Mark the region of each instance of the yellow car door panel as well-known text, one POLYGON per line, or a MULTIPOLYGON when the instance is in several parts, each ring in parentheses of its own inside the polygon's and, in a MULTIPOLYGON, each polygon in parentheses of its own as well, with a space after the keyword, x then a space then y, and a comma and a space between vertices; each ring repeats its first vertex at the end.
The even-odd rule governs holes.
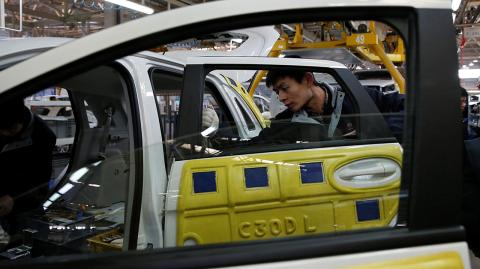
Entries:
POLYGON ((376 178, 379 184, 361 188, 345 187, 335 179, 334 173, 354 161, 383 158, 401 164, 401 147, 397 144, 380 144, 363 146, 316 149, 244 155, 184 161, 182 166, 172 166, 182 172, 172 173, 181 177, 169 179, 179 183, 177 211, 177 246, 187 243, 202 244, 309 234, 388 226, 396 217, 398 206, 399 176, 386 184, 376 178))

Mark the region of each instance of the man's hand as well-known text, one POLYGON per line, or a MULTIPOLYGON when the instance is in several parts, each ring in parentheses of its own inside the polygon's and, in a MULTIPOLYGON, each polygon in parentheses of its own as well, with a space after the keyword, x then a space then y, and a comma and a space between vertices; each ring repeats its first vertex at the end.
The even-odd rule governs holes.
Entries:
POLYGON ((14 203, 14 201, 12 197, 8 195, 3 195, 5 196, 0 197, 0 217, 6 216, 7 215, 12 211, 14 203))

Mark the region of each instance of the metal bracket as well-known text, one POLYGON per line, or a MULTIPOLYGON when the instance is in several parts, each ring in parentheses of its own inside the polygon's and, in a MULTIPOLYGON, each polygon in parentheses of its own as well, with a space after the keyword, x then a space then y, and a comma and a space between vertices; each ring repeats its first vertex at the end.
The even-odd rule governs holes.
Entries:
POLYGON ((18 29, 6 27, 5 20, 6 22, 5 9, 5 0, 0 0, 0 31, 1 29, 8 30, 17 32, 21 32, 23 29, 23 0, 19 0, 19 27, 18 29))

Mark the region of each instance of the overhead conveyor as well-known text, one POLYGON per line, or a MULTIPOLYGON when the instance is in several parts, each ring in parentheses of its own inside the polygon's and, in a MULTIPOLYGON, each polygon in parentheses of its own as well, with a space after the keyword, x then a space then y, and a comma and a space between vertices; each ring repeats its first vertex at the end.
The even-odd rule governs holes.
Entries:
MULTIPOLYGON (((399 87, 400 93, 405 93, 405 79, 396 67, 397 65, 401 65, 406 61, 405 52, 405 47, 402 38, 396 34, 387 34, 383 42, 376 31, 378 24, 369 20, 367 28, 366 24, 360 24, 359 29, 354 31, 346 28, 344 24, 338 23, 332 26, 330 22, 321 25, 336 28, 340 31, 340 35, 337 39, 330 36, 328 41, 323 35, 322 30, 322 41, 310 42, 305 42, 304 29, 303 24, 295 24, 295 34, 292 38, 283 31, 280 37, 274 45, 268 55, 270 57, 277 57, 287 50, 306 49, 346 48, 359 56, 364 60, 371 63, 385 66, 399 87), (388 51, 383 47, 385 46, 388 51)), ((249 93, 252 97, 257 87, 266 73, 266 71, 258 71, 249 88, 249 93)))

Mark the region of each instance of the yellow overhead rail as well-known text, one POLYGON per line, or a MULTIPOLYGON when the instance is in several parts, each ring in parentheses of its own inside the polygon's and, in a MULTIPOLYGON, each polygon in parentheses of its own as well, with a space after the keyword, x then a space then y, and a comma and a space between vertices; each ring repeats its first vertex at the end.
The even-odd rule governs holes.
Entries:
MULTIPOLYGON (((291 41, 287 35, 283 34, 276 42, 268 55, 270 57, 278 57, 282 51, 292 49, 319 48, 325 48, 346 47, 351 49, 358 53, 363 59, 376 64, 383 64, 388 70, 399 87, 401 93, 405 93, 405 80, 393 63, 403 63, 405 60, 405 49, 403 41, 398 35, 387 35, 385 39, 386 46, 391 48, 390 53, 386 53, 382 43, 380 42, 375 29, 375 24, 372 20, 369 24, 369 31, 365 33, 354 33, 347 35, 344 30, 341 34, 340 40, 315 42, 303 42, 302 26, 296 23, 295 30, 295 35, 291 41)), ((249 93, 252 97, 261 80, 266 74, 266 70, 261 70, 256 75, 249 89, 249 93)))
MULTIPOLYGON (((285 50, 288 46, 288 36, 284 35, 282 35, 275 43, 271 51, 269 52, 268 57, 277 57, 280 55, 281 51, 285 50)), ((249 96, 253 96, 258 85, 266 74, 268 72, 265 70, 259 70, 259 71, 255 76, 249 88, 249 96)))
POLYGON ((363 56, 373 62, 378 62, 371 56, 373 55, 368 55, 364 48, 366 47, 372 50, 380 60, 382 64, 386 67, 398 85, 401 93, 405 93, 405 81, 403 77, 398 70, 394 65, 392 61, 394 59, 400 62, 404 62, 405 58, 404 48, 403 43, 399 37, 398 40, 399 44, 397 47, 400 53, 396 54, 391 54, 387 55, 382 45, 379 44, 379 39, 375 29, 375 23, 370 21, 369 33, 354 33, 346 37, 346 46, 357 49, 357 51, 362 51, 365 53, 359 53, 363 56))

